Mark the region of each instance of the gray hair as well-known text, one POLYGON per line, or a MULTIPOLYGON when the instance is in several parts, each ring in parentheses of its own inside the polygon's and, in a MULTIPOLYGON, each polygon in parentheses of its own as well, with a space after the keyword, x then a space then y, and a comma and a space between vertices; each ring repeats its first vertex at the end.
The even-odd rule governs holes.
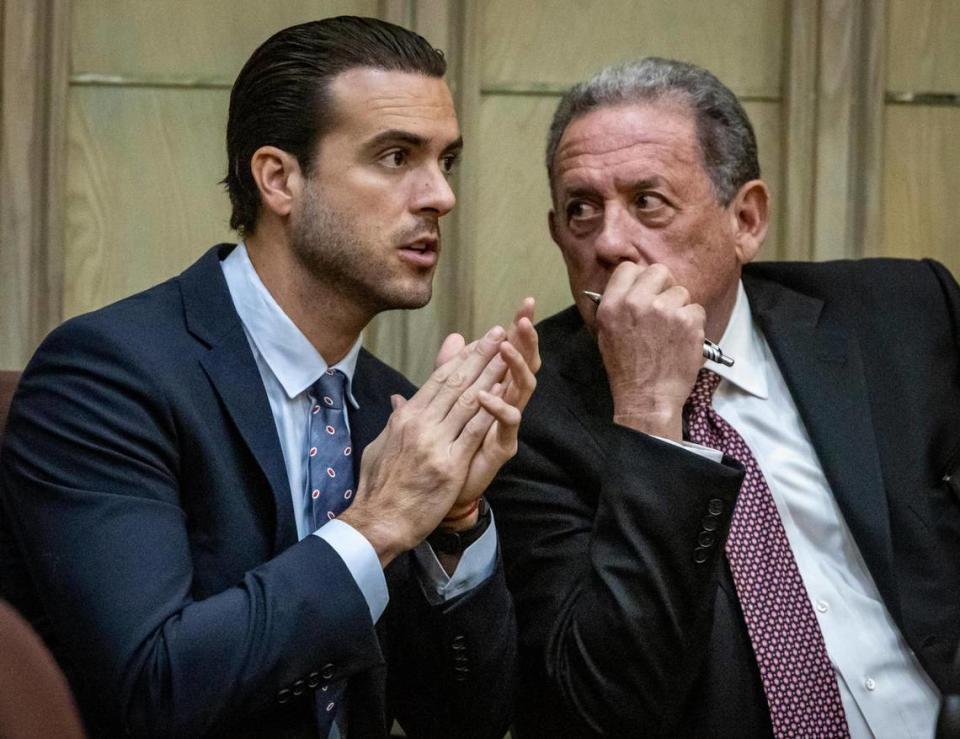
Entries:
POLYGON ((705 167, 718 201, 724 206, 729 204, 744 183, 760 177, 755 134, 747 115, 734 94, 706 69, 684 62, 654 57, 647 58, 604 68, 587 81, 575 85, 561 99, 550 126, 546 151, 546 163, 552 191, 554 159, 561 137, 568 126, 577 118, 600 108, 633 103, 642 103, 673 99, 690 105, 695 117, 698 139, 705 167))

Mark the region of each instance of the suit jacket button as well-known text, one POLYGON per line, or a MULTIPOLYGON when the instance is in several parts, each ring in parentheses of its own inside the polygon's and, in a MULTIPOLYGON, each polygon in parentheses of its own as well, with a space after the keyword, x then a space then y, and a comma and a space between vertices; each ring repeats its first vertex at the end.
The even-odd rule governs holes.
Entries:
POLYGON ((326 664, 321 670, 320 674, 324 680, 328 681, 332 680, 335 674, 335 668, 333 664, 326 664))
POLYGON ((458 651, 466 649, 466 637, 463 635, 458 635, 453 638, 452 643, 452 648, 458 651))
POLYGON ((276 698, 278 703, 282 704, 287 703, 291 699, 292 695, 292 691, 287 688, 282 688, 277 694, 276 698))
POLYGON ((705 547, 697 547, 694 551, 694 559, 696 563, 701 564, 705 563, 709 557, 709 549, 705 547))
POLYGON ((708 531, 701 531, 698 537, 698 542, 700 546, 705 547, 711 547, 715 542, 715 536, 712 532, 708 531))
POLYGON ((719 516, 723 512, 724 506, 722 499, 714 498, 709 501, 708 505, 708 509, 709 513, 713 516, 719 516))
POLYGON ((320 676, 318 672, 313 672, 308 675, 307 681, 307 686, 311 689, 315 689, 319 686, 321 681, 320 676))
POLYGON ((292 688, 293 695, 298 696, 303 694, 305 689, 305 683, 302 679, 294 682, 292 688))
POLYGON ((716 531, 719 527, 718 517, 707 515, 709 516, 704 516, 701 522, 702 526, 705 531, 716 531))

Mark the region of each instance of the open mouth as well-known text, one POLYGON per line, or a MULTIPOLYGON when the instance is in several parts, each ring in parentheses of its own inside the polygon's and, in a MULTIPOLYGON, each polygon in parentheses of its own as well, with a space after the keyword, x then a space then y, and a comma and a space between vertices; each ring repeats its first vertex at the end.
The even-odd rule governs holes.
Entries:
POLYGON ((431 267, 437 262, 439 241, 434 237, 430 236, 413 241, 400 247, 399 252, 402 258, 406 261, 420 267, 431 267))

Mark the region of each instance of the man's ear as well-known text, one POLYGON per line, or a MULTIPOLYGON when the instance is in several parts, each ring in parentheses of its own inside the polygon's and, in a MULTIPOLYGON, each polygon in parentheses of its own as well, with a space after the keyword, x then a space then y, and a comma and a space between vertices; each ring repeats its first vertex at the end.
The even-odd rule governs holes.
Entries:
POLYGON ((745 264, 753 260, 758 253, 766 236, 769 224, 769 190, 762 180, 756 179, 745 183, 739 190, 729 208, 730 215, 734 222, 737 255, 741 264, 745 264))
POLYGON ((296 157, 283 150, 273 146, 263 146, 256 150, 251 159, 251 171, 260 193, 261 202, 263 209, 283 218, 290 214, 293 204, 302 191, 302 174, 296 157))

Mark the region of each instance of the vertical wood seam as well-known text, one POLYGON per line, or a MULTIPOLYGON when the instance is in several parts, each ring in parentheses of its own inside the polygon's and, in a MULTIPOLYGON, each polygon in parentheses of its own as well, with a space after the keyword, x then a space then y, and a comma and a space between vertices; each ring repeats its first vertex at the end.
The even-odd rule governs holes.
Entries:
POLYGON ((868 251, 880 252, 883 229, 881 219, 883 192, 883 161, 887 44, 887 0, 873 0, 864 6, 860 42, 860 79, 857 85, 856 114, 854 118, 854 130, 862 131, 855 152, 852 189, 856 205, 854 211, 852 256, 861 257, 868 251))

